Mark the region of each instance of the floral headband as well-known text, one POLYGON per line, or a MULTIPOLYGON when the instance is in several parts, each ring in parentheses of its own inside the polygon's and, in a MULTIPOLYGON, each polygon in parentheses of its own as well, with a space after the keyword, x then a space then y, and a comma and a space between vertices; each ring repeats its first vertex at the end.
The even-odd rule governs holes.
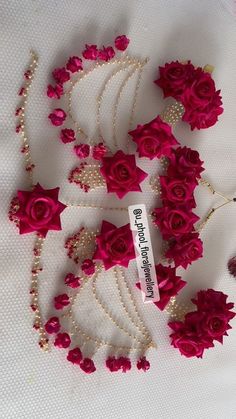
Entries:
MULTIPOLYGON (((180 119, 190 124, 191 129, 207 128, 215 124, 223 111, 220 93, 211 77, 212 67, 197 68, 189 61, 185 63, 173 62, 159 69, 160 78, 154 82, 163 89, 164 97, 174 97, 174 102, 149 123, 132 128, 134 115, 143 70, 147 60, 132 58, 125 54, 117 58, 117 53, 125 51, 129 44, 129 39, 124 35, 117 37, 113 46, 99 48, 95 45, 86 45, 81 57, 71 56, 64 66, 53 71, 54 83, 47 86, 47 97, 63 103, 52 110, 48 118, 55 127, 60 127, 59 138, 67 146, 73 143, 73 152, 81 162, 69 174, 68 181, 86 193, 105 186, 108 194, 115 194, 120 200, 132 191, 141 192, 141 183, 149 176, 137 164, 137 155, 129 152, 133 140, 139 157, 153 160, 160 159, 161 173, 149 180, 150 189, 158 196, 162 205, 151 210, 150 215, 155 226, 160 230, 163 240, 163 254, 158 265, 149 264, 143 246, 139 251, 143 256, 146 280, 153 267, 154 275, 146 288, 155 289, 158 297, 154 302, 155 306, 170 313, 171 344, 187 357, 202 357, 204 350, 214 346, 214 340, 221 342, 230 328, 229 321, 236 315, 231 311, 234 303, 227 303, 227 296, 219 291, 212 290, 200 291, 192 301, 196 308, 195 312, 179 304, 175 297, 186 284, 177 273, 178 266, 185 268, 203 255, 203 245, 199 234, 214 213, 223 206, 235 201, 214 189, 202 176, 203 164, 197 151, 181 146, 173 133, 173 127, 180 119), (104 68, 112 69, 96 99, 96 136, 91 138, 76 117, 73 107, 73 96, 78 85, 97 71, 104 68), (117 137, 117 115, 123 93, 129 81, 136 76, 135 85, 129 121, 129 137, 122 147, 117 137), (111 110, 113 143, 105 141, 101 119, 103 102, 108 88, 118 74, 125 74, 116 94, 114 106, 111 110), (199 217, 192 212, 195 207, 194 191, 197 185, 206 186, 210 192, 224 198, 224 203, 211 210, 203 221, 197 224, 199 217)), ((23 144, 21 151, 25 158, 25 167, 30 183, 30 189, 18 192, 11 204, 8 217, 18 226, 20 234, 35 233, 30 293, 32 298, 31 308, 34 313, 34 328, 39 334, 39 345, 44 351, 49 349, 49 335, 55 335, 53 346, 67 350, 67 361, 77 365, 86 373, 93 373, 96 369, 93 358, 96 352, 103 347, 108 347, 110 352, 105 362, 107 368, 112 372, 120 371, 125 372, 131 369, 130 353, 134 352, 137 369, 145 371, 151 366, 146 356, 148 350, 156 347, 141 315, 126 274, 131 261, 138 258, 134 233, 129 222, 121 227, 102 219, 101 228, 94 232, 83 226, 74 235, 67 238, 65 245, 68 257, 74 262, 74 272, 68 272, 64 278, 64 292, 54 297, 52 316, 45 322, 40 311, 38 281, 43 269, 41 259, 44 243, 50 230, 61 230, 60 214, 72 206, 59 195, 60 188, 47 189, 38 184, 34 177, 34 164, 31 157, 29 138, 26 130, 27 100, 37 65, 37 56, 32 52, 32 60, 24 75, 25 81, 19 92, 22 101, 16 111, 18 120, 16 131, 22 136, 23 144), (78 301, 88 301, 92 299, 100 312, 121 337, 115 343, 111 337, 101 336, 101 328, 89 333, 77 317, 78 301), (99 290, 99 283, 105 280, 107 270, 112 273, 117 294, 116 304, 110 305, 99 290), (116 309, 119 303, 122 314, 119 318, 116 309)), ((126 212, 128 207, 104 207, 80 202, 73 207, 126 212)), ((146 290, 142 281, 136 281, 144 296, 146 290)), ((142 237, 143 230, 136 230, 137 236, 142 237)))

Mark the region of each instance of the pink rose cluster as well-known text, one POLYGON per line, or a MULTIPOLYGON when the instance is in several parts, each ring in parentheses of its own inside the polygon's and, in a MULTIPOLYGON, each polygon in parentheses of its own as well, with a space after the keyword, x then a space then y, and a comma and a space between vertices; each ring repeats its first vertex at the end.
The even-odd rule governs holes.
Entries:
POLYGON ((166 63, 164 67, 159 67, 159 71, 160 77, 155 82, 163 91, 164 97, 173 97, 184 105, 185 111, 182 120, 190 124, 192 130, 196 128, 198 129, 207 128, 214 125, 218 120, 218 116, 223 113, 222 102, 220 94, 220 90, 216 90, 215 84, 210 73, 201 68, 195 68, 191 62, 181 63, 178 61, 166 63))
POLYGON ((168 249, 165 254, 166 258, 174 261, 175 267, 182 266, 185 270, 188 265, 202 256, 203 249, 199 234, 195 231, 194 226, 199 217, 193 213, 192 209, 196 206, 193 194, 201 173, 204 170, 202 166, 203 162, 200 160, 198 152, 186 147, 179 147, 173 151, 169 158, 169 163, 166 176, 160 176, 162 207, 155 208, 153 212, 154 222, 159 228, 162 234, 164 240, 168 241, 168 249))
POLYGON ((214 347, 214 340, 223 343, 223 337, 227 336, 227 332, 231 327, 228 322, 235 317, 236 313, 232 312, 234 305, 233 303, 228 303, 227 300, 228 296, 221 292, 211 289, 200 291, 192 301, 196 306, 196 311, 190 312, 185 315, 184 321, 177 321, 169 322, 169 326, 173 331, 170 336, 172 345, 179 350, 181 354, 189 358, 192 357, 202 358, 205 349, 214 347))

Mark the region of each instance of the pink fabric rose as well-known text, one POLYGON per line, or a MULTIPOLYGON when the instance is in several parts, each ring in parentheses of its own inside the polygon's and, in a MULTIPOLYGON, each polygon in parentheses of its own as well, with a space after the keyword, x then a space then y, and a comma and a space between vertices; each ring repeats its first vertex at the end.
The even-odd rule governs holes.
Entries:
POLYGON ((59 188, 51 189, 47 190, 42 188, 38 183, 32 191, 18 191, 19 208, 15 214, 15 216, 19 221, 19 226, 20 234, 24 234, 36 231, 45 237, 49 229, 50 230, 61 230, 60 214, 67 207, 58 200, 59 188))
POLYGON ((125 373, 131 369, 131 362, 129 358, 125 357, 119 357, 118 360, 120 366, 120 370, 121 369, 123 373, 125 373))
MULTIPOLYGON (((180 290, 186 285, 186 282, 181 279, 181 277, 176 275, 176 269, 169 266, 163 266, 161 263, 155 266, 158 285, 159 289, 160 299, 159 301, 154 303, 160 310, 164 310, 167 305, 172 297, 177 295, 180 290)), ((141 285, 139 281, 136 285, 141 291, 141 285)))
POLYGON ((62 129, 60 134, 60 138, 62 142, 66 144, 67 143, 69 143, 75 141, 76 139, 74 130, 72 129, 64 128, 66 129, 62 129))
POLYGON ((96 368, 92 359, 88 358, 86 358, 80 363, 80 367, 85 373, 90 374, 96 371, 96 368))
POLYGON ((158 116, 148 123, 143 125, 138 125, 136 129, 128 133, 133 137, 133 141, 137 144, 137 149, 140 157, 146 157, 150 159, 159 158, 163 156, 170 156, 171 152, 172 146, 179 144, 172 132, 171 126, 161 120, 162 119, 158 116))
POLYGON ((82 360, 82 355, 81 351, 79 347, 75 347, 75 348, 69 351, 67 356, 67 360, 72 363, 78 365, 80 365, 80 363, 82 360))
POLYGON ((70 273, 68 273, 65 278, 64 281, 67 286, 71 288, 78 288, 81 284, 80 278, 75 276, 74 274, 70 273))
POLYGON ((99 143, 99 144, 93 146, 92 153, 93 158, 96 160, 102 160, 102 159, 105 155, 107 153, 107 149, 105 145, 103 143, 99 143))
POLYGON ((234 307, 234 303, 227 303, 227 295, 222 292, 213 290, 214 289, 209 289, 207 290, 199 291, 196 297, 197 298, 192 299, 192 302, 198 307, 196 308, 202 312, 207 313, 217 310, 216 311, 225 313, 228 317, 228 320, 232 319, 235 315, 236 314, 229 311, 234 307))
POLYGON ((147 357, 144 357, 140 358, 137 362, 137 369, 140 370, 144 371, 145 372, 149 370, 150 368, 150 362, 145 358, 147 357))
POLYGON ((81 268, 84 273, 89 276, 94 274, 95 272, 95 266, 94 262, 90 259, 85 259, 82 263, 81 268))
POLYGON ((70 304, 70 300, 68 295, 64 293, 64 294, 59 295, 54 298, 54 307, 58 310, 62 309, 70 304))
POLYGON ((188 210, 166 207, 162 207, 154 209, 153 214, 154 218, 154 222, 159 228, 162 234, 164 239, 169 239, 173 237, 179 237, 184 234, 190 233, 193 229, 193 224, 200 218, 192 212, 188 210))
POLYGON ((187 86, 191 84, 194 78, 194 67, 189 60, 187 64, 183 64, 178 61, 174 62, 166 63, 164 67, 159 67, 160 77, 155 82, 163 91, 164 97, 173 97, 177 100, 179 100, 182 94, 185 90, 187 86))
POLYGON ((175 240, 171 243, 169 248, 165 254, 166 258, 173 259, 176 267, 181 266, 185 269, 193 262, 197 260, 203 256, 203 244, 200 238, 198 233, 191 233, 181 237, 177 240, 175 240))
POLYGON ((166 176, 159 176, 161 188, 161 196, 162 202, 164 206, 168 205, 170 203, 177 205, 187 205, 188 208, 196 207, 196 204, 193 195, 194 190, 197 184, 197 182, 193 179, 174 178, 166 176))
POLYGON ((198 68, 195 72, 194 79, 193 83, 187 88, 186 88, 181 97, 181 100, 188 110, 189 106, 193 109, 203 108, 211 103, 211 102, 216 90, 214 81, 209 73, 203 71, 202 69, 198 68))
POLYGON ((76 56, 71 56, 68 61, 66 66, 67 70, 68 70, 73 73, 78 72, 78 71, 83 69, 82 61, 81 58, 80 58, 76 56))
POLYGON ((167 172, 168 176, 172 177, 181 176, 185 178, 194 178, 192 179, 200 178, 203 170, 204 172, 203 164, 204 162, 200 160, 199 154, 197 151, 187 147, 179 147, 174 150, 169 158, 170 163, 167 172))
POLYGON ((176 269, 169 266, 164 266, 161 264, 155 265, 155 267, 160 296, 160 300, 154 303, 160 310, 164 310, 164 309, 169 302, 172 296, 176 296, 181 289, 186 285, 186 282, 181 279, 181 277, 176 275, 176 269))
POLYGON ((107 185, 107 189, 108 193, 116 193, 119 198, 123 198, 128 192, 135 191, 141 191, 140 184, 147 176, 145 172, 136 166, 135 155, 125 154, 120 149, 116 154, 111 157, 104 157, 102 160, 101 174, 103 175, 106 181, 107 185))
POLYGON ((209 73, 204 72, 202 69, 198 68, 195 72, 195 79, 191 86, 190 86, 184 91, 182 95, 181 100, 185 108, 185 112, 182 119, 190 124, 192 130, 196 128, 199 129, 204 128, 208 128, 216 123, 220 114, 223 113, 222 103, 220 93, 220 91, 216 91, 215 85, 214 81, 209 73))
POLYGON ((227 303, 227 296, 221 292, 210 289, 200 291, 195 299, 191 300, 197 306, 197 310, 186 314, 184 320, 185 321, 178 321, 170 322, 169 325, 173 331, 171 335, 171 344, 176 348, 178 348, 181 354, 187 357, 202 357, 204 350, 214 346, 214 339, 222 343, 223 343, 223 336, 227 335, 227 330, 231 328, 229 322, 236 314, 230 310, 234 307, 234 303, 227 303))
POLYGON ((63 67, 64 68, 56 68, 53 72, 52 74, 57 83, 62 85, 68 81, 69 81, 70 77, 70 73, 63 67))
POLYGON ((102 261, 106 270, 116 265, 120 265, 128 268, 129 261, 135 258, 135 252, 133 243, 133 239, 129 224, 123 226, 118 228, 114 225, 106 221, 103 221, 100 235, 97 236, 96 241, 97 245, 97 249, 94 254, 93 259, 102 261))
POLYGON ((218 120, 219 115, 223 114, 224 109, 221 107, 222 103, 221 97, 220 95, 220 91, 215 92, 215 93, 211 103, 204 108, 198 108, 196 111, 195 108, 188 107, 183 115, 182 120, 190 124, 191 130, 198 129, 205 129, 215 125, 218 120))
POLYGON ((82 53, 82 54, 85 59, 92 60, 96 60, 98 57, 98 50, 96 45, 87 45, 86 43, 85 49, 82 53))
POLYGON ((65 349, 69 347, 71 343, 71 341, 70 336, 66 333, 58 333, 56 338, 54 342, 54 346, 59 348, 63 348, 65 349))
POLYGON ((111 372, 115 372, 119 371, 120 367, 120 363, 119 359, 118 359, 113 356, 114 357, 108 357, 106 361, 106 366, 110 371, 111 372))
POLYGON ((80 144, 75 146, 74 145, 74 150, 76 155, 77 155, 78 158, 83 159, 88 157, 90 153, 90 146, 87 144, 80 144))
POLYGON ((119 35, 121 36, 117 36, 115 40, 115 45, 116 49, 121 50, 119 51, 124 51, 126 50, 128 46, 130 41, 126 36, 127 35, 119 35))
POLYGON ((98 58, 103 61, 107 61, 106 62, 110 60, 115 56, 115 52, 113 48, 114 47, 109 46, 108 47, 104 47, 98 51, 98 58))
POLYGON ((60 329, 60 323, 58 317, 53 317, 49 319, 45 325, 45 329, 48 334, 51 334, 58 333, 60 329))
POLYGON ((50 113, 48 117, 51 121, 52 125, 57 126, 61 126, 64 122, 66 118, 66 114, 65 111, 59 108, 58 108, 56 109, 55 109, 50 113))
POLYGON ((63 94, 63 86, 59 84, 54 85, 56 86, 48 85, 47 90, 47 96, 50 98, 56 99, 60 99, 60 98, 63 94))

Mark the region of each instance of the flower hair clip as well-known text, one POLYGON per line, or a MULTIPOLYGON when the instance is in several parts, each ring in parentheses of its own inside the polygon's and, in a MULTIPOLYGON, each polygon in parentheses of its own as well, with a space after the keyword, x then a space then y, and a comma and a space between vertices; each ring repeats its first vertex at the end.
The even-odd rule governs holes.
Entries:
POLYGON ((160 76, 155 82, 163 91, 164 98, 169 97, 173 97, 177 102, 182 104, 184 109, 183 113, 182 120, 190 124, 192 130, 197 129, 209 128, 217 122, 218 116, 223 113, 222 102, 220 94, 220 90, 216 90, 215 84, 211 74, 213 70, 213 66, 207 65, 204 68, 196 67, 189 61, 183 63, 176 61, 177 62, 166 63, 164 67, 159 67, 160 76))

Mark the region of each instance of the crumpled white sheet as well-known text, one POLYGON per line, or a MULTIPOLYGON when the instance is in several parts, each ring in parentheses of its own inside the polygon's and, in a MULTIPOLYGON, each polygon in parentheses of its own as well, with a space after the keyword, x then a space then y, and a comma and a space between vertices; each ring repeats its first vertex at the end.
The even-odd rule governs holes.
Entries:
MULTIPOLYGON (((111 374, 101 366, 102 356, 97 359, 98 372, 90 377, 66 362, 64 353, 54 350, 48 354, 41 353, 37 345, 37 337, 32 330, 32 315, 28 308, 33 239, 30 235, 20 237, 6 218, 10 199, 18 188, 26 188, 27 184, 19 150, 19 139, 15 133, 14 111, 17 104, 17 94, 31 47, 39 54, 40 62, 30 99, 28 127, 38 180, 46 187, 61 186, 63 195, 81 199, 82 195, 74 185, 70 186, 66 183, 66 174, 74 162, 69 149, 58 141, 56 130, 49 125, 47 117, 52 105, 45 95, 45 88, 50 80, 49 73, 56 66, 63 64, 66 57, 80 52, 85 43, 109 43, 119 34, 126 33, 131 39, 129 54, 151 58, 143 77, 135 123, 148 121, 163 109, 164 103, 160 92, 152 83, 158 66, 168 61, 190 59, 198 65, 211 64, 215 66, 214 77, 222 92, 225 111, 217 125, 205 131, 191 132, 185 124, 179 124, 175 131, 177 138, 199 151, 205 162, 205 176, 218 190, 232 195, 236 190, 236 147, 235 143, 236 121, 235 115, 236 103, 236 20, 218 0, 162 0, 94 0, 8 1, 0 0, 1 29, 0 136, 1 239, 0 346, 1 387, 0 396, 0 417, 6 419, 48 418, 129 419, 182 419, 232 419, 236 417, 236 355, 236 320, 232 321, 233 328, 223 346, 217 344, 214 350, 206 352, 203 359, 187 360, 169 345, 167 322, 168 316, 150 305, 143 307, 140 294, 133 290, 158 347, 157 351, 150 353, 151 370, 145 375, 134 369, 128 374, 111 374)), ((235 301, 236 283, 228 274, 226 266, 229 257, 236 253, 236 234, 235 223, 236 207, 232 204, 217 212, 203 233, 205 251, 204 258, 193 265, 183 276, 189 283, 181 298, 189 298, 200 288, 214 287, 228 293, 231 301, 235 301)), ((97 227, 102 218, 121 225, 128 221, 124 214, 66 210, 62 217, 63 232, 49 235, 43 259, 44 270, 40 283, 43 316, 49 316, 49 304, 53 296, 61 288, 59 284, 67 262, 63 245, 66 237, 84 223, 97 227)), ((218 200, 200 187, 197 193, 198 213, 204 215, 218 200)), ((123 202, 145 202, 149 208, 155 201, 146 182, 143 195, 134 194, 123 202)), ((97 192, 84 197, 92 202, 116 204, 116 199, 97 192)), ((127 112, 128 102, 124 99, 119 122, 121 128, 127 112)), ((87 113, 81 104, 81 119, 86 121, 87 113)), ((136 282, 131 270, 129 277, 130 284, 136 282)), ((140 166, 149 170, 149 161, 140 166)))

